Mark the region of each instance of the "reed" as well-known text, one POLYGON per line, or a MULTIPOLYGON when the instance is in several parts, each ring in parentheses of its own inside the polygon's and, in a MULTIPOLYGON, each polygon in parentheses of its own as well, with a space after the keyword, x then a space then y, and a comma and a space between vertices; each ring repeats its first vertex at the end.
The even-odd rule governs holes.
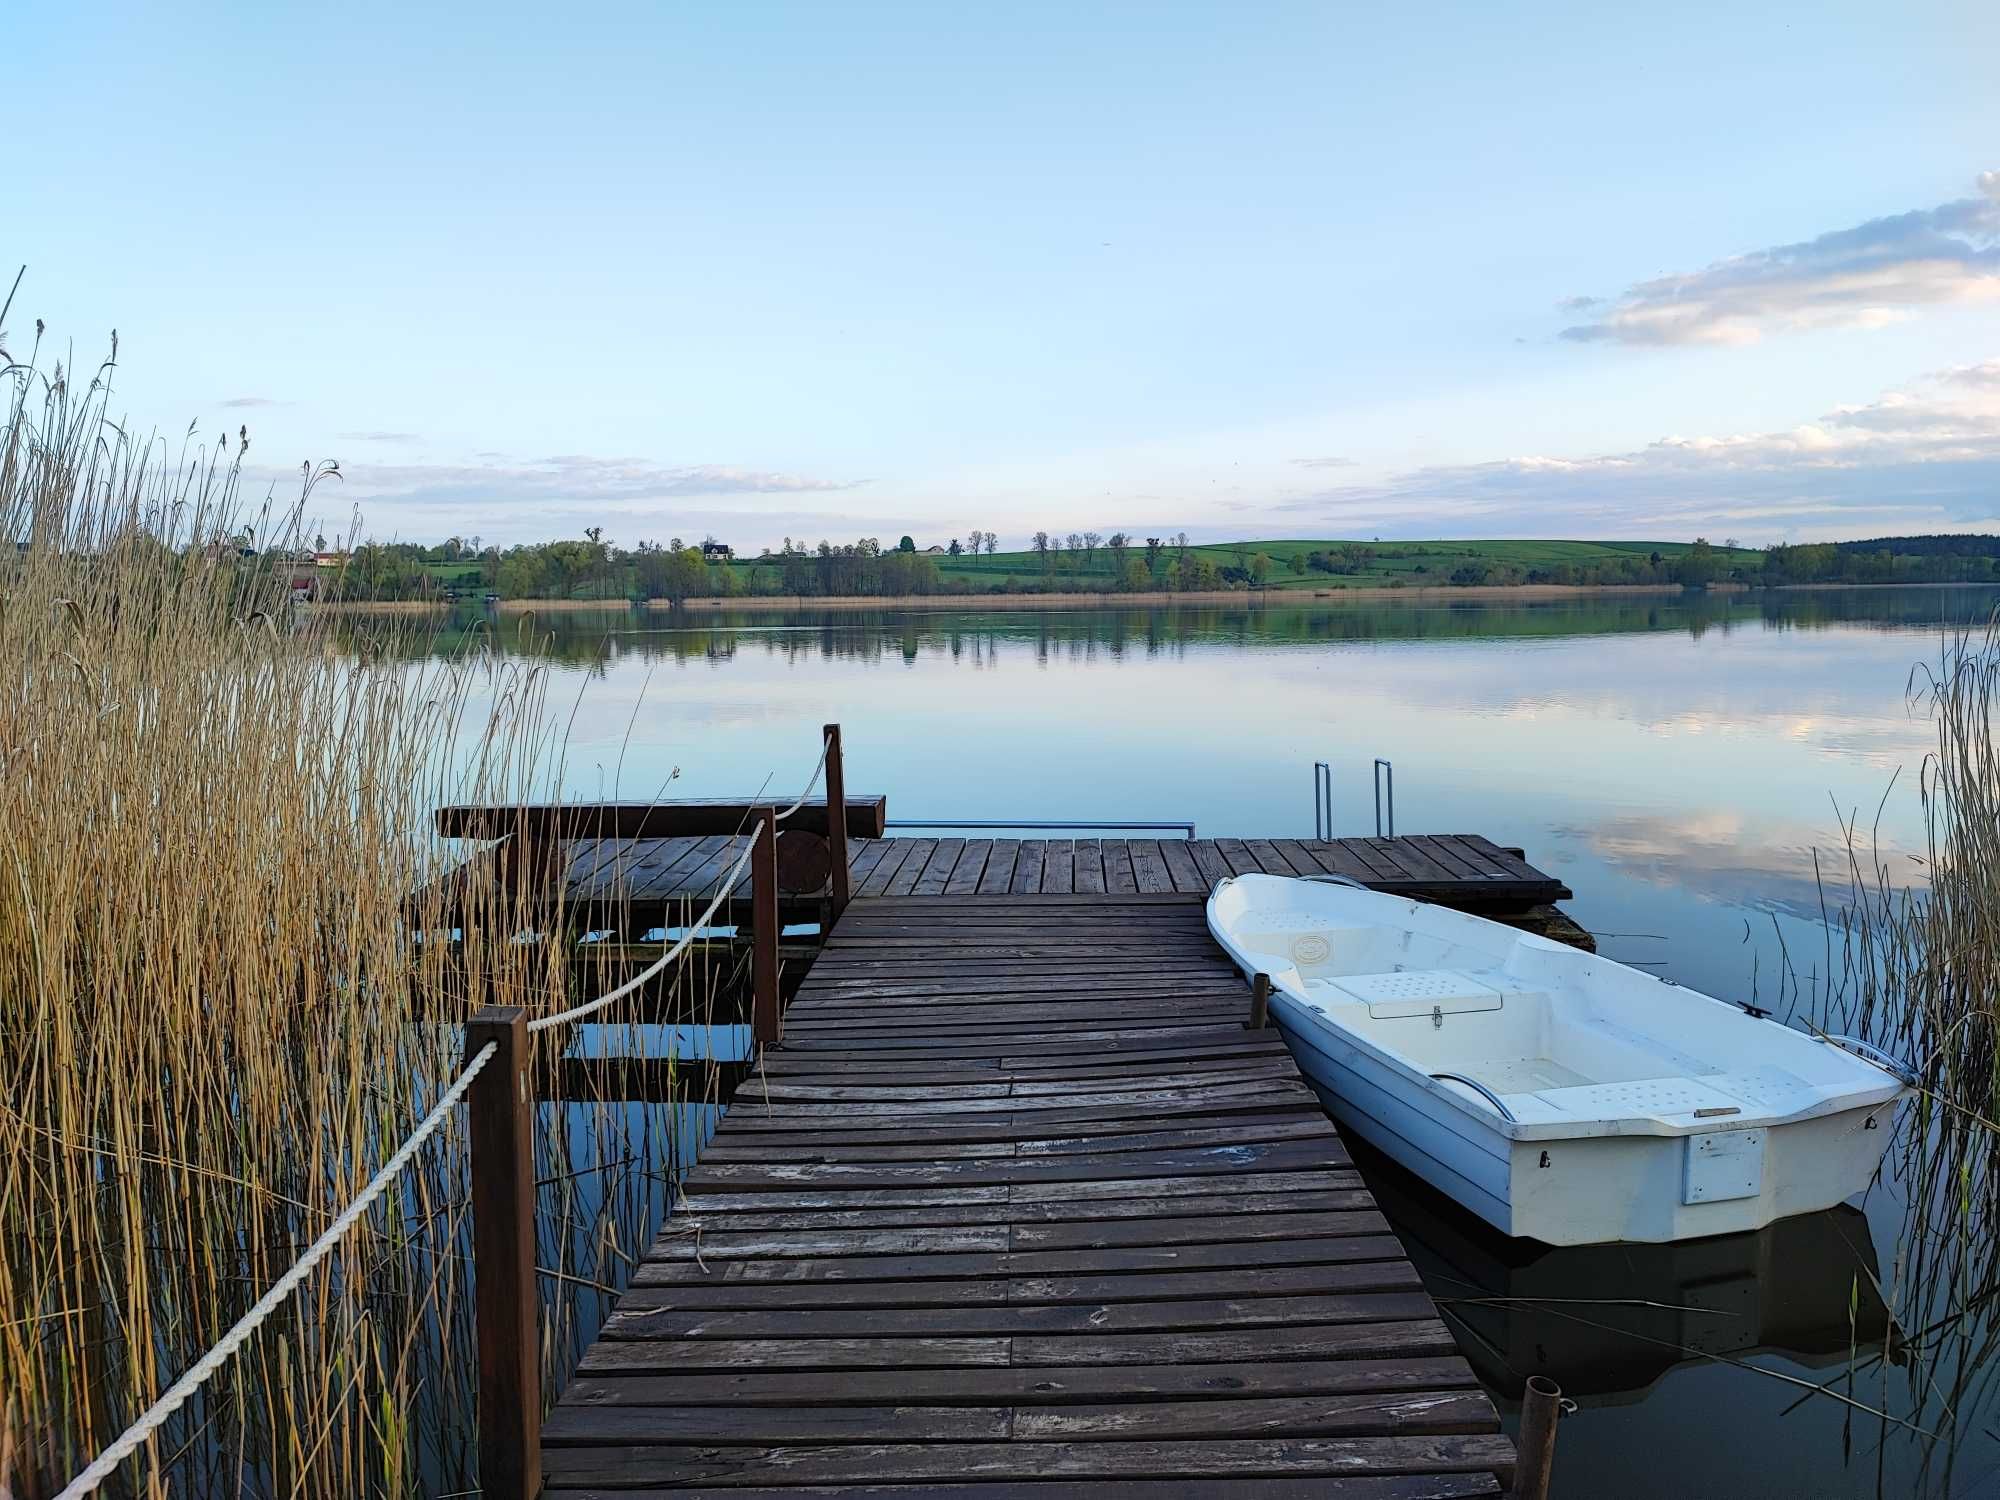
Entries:
MULTIPOLYGON (((283 572, 236 545, 250 534, 261 553, 290 546, 333 466, 303 469, 288 504, 244 501, 247 433, 173 447, 125 433, 108 412, 117 353, 85 376, 49 359, 39 325, 20 359, 0 355, 0 664, 0 1367, 0 1490, 28 1496, 60 1486, 205 1350, 354 1195, 456 1073, 462 1016, 492 999, 548 1008, 585 996, 567 919, 484 859, 441 881, 455 855, 429 834, 428 809, 441 800, 543 801, 561 784, 563 719, 546 702, 546 676, 474 644, 452 659, 415 662, 392 641, 336 638, 324 617, 294 618, 283 572)), ((437 1494, 473 1487, 466 1154, 461 1120, 439 1137, 328 1265, 120 1478, 128 1493, 437 1494)), ((558 1374, 661 1211, 687 1112, 604 1103, 543 1107, 544 1360, 558 1374)), ((713 987, 710 974, 677 977, 690 1016, 713 987)))
POLYGON ((1950 1483, 1957 1452, 1956 1413, 1980 1406, 2000 1366, 2000 1105, 2000 755, 1992 725, 2000 699, 2000 617, 1980 629, 1953 632, 1910 678, 1911 710, 1931 718, 1936 737, 1917 774, 1927 846, 1914 863, 1890 859, 1857 817, 1846 825, 1845 891, 1829 904, 1826 970, 1830 981, 1818 1017, 1828 1029, 1860 1034, 1915 1064, 1919 1085, 1885 1169, 1904 1214, 1884 1295, 1895 1309, 1898 1328, 1880 1353, 1882 1366, 1906 1366, 1906 1400, 1948 1439, 1928 1449, 1919 1466, 1927 1482, 1950 1483))

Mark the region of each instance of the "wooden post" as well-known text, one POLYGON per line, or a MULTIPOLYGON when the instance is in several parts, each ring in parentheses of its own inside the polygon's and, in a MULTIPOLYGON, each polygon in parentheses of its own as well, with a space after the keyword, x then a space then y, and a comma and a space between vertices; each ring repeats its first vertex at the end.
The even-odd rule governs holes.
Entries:
POLYGON ((753 1038, 758 1047, 776 1045, 780 1036, 778 949, 779 931, 775 809, 768 807, 759 810, 750 864, 753 881, 753 1038))
POLYGON ((1544 1500, 1548 1497, 1557 1427, 1564 1403, 1559 1386, 1547 1377, 1538 1375, 1528 1378, 1523 1395, 1521 1421, 1517 1445, 1517 1465, 1513 1493, 1517 1500, 1544 1500))
POLYGON ((532 1500, 541 1490, 540 1431, 542 1407, 535 1249, 534 1097, 529 1078, 530 1049, 525 1008, 488 1005, 467 1022, 465 1041, 468 1060, 491 1042, 498 1047, 468 1091, 478 1383, 479 1479, 486 1500, 532 1500))
POLYGON ((840 726, 836 723, 824 725, 827 748, 825 781, 827 798, 828 840, 830 859, 830 920, 837 920, 850 901, 850 875, 848 862, 844 780, 840 726))
POLYGON ((1263 1030, 1268 1024, 1268 1006, 1271 983, 1269 974, 1259 972, 1253 976, 1249 1013, 1244 1024, 1246 1029, 1263 1030))

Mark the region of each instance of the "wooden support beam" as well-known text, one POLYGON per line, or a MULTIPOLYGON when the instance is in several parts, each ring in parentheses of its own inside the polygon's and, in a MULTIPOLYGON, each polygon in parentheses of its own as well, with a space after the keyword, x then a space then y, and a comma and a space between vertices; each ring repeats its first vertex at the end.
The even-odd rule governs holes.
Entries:
MULTIPOLYGON (((435 812, 436 830, 445 837, 486 840, 515 835, 531 841, 729 836, 742 833, 762 803, 728 798, 667 801, 652 803, 568 803, 503 806, 451 805, 435 812)), ((878 839, 886 834, 886 796, 845 794, 846 836, 878 839)), ((785 831, 797 830, 824 835, 829 832, 828 800, 815 798, 802 804, 782 825, 785 831)))
POLYGON ((540 1429, 541 1425, 540 1344, 535 1259, 534 1095, 528 1076, 530 1049, 525 1008, 488 1006, 466 1023, 467 1061, 490 1043, 497 1049, 468 1091, 478 1383, 479 1480, 486 1500, 531 1500, 541 1489, 540 1429))
POLYGON ((846 801, 841 730, 838 723, 824 725, 827 748, 826 771, 830 865, 830 920, 837 920, 850 901, 850 877, 847 838, 846 801))
POLYGON ((779 926, 775 809, 765 807, 758 812, 751 862, 753 885, 753 1039, 760 1048, 777 1044, 780 1036, 779 972, 778 960, 779 926))

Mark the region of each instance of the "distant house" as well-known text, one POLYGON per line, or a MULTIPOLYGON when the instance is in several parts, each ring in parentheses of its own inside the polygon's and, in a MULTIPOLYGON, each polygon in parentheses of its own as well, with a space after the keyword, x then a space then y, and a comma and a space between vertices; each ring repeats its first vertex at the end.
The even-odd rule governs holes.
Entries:
POLYGON ((945 554, 946 548, 941 545, 934 544, 924 549, 927 554, 945 554))
POLYGON ((728 562, 733 560, 733 550, 729 545, 713 541, 706 541, 702 543, 701 549, 704 561, 713 562, 728 562))
POLYGON ((318 567, 339 568, 345 567, 348 558, 348 553, 341 551, 322 551, 314 553, 313 560, 318 567))

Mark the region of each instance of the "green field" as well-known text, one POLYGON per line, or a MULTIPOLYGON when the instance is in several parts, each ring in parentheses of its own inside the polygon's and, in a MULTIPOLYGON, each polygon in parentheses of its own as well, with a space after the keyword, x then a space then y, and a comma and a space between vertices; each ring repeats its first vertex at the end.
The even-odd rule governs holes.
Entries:
MULTIPOLYGON (((1203 588, 1244 588, 1258 579, 1266 589, 1308 592, 1375 587, 1461 587, 1471 584, 1658 582, 1672 578, 1672 565, 1692 544, 1684 542, 1529 540, 1348 541, 1317 539, 1270 539, 1192 545, 1186 550, 1213 568, 1203 588), (1638 565, 1636 572, 1619 568, 1624 561, 1638 565)), ((977 556, 928 553, 945 591, 972 593, 1039 591, 1111 592, 1121 588, 1117 562, 1110 548, 1100 543, 1095 549, 1054 548, 1046 559, 1024 549, 977 556)), ((461 595, 486 592, 484 567, 477 559, 420 564, 440 588, 461 595)), ((738 594, 778 591, 778 566, 768 559, 741 558, 731 568, 738 594)), ((619 560, 584 593, 621 599, 630 595, 632 575, 629 561, 619 560)), ((1761 551, 1714 548, 1718 575, 1725 578, 1738 566, 1753 574, 1763 563, 1761 551)), ((1179 586, 1172 570, 1180 550, 1168 544, 1160 549, 1157 570, 1127 587, 1170 588, 1179 586)), ((1147 561, 1142 540, 1125 551, 1126 565, 1147 561)))
MULTIPOLYGON (((1654 553, 1670 561, 1689 549, 1688 542, 1525 540, 1461 541, 1359 541, 1284 539, 1191 545, 1189 551, 1207 558, 1218 569, 1249 566, 1258 553, 1271 559, 1267 587, 1310 589, 1446 585, 1463 565, 1476 562, 1519 570, 1596 567, 1628 557, 1648 561, 1654 553), (1341 548, 1365 548, 1373 555, 1330 572, 1311 569, 1300 575, 1291 572, 1290 560, 1317 552, 1337 554, 1341 548)), ((1100 545, 1094 554, 1057 553, 1052 574, 1032 551, 1004 551, 978 557, 937 557, 940 571, 945 580, 962 579, 975 590, 1053 581, 1057 587, 1091 588, 1109 586, 1114 576, 1109 550, 1100 545)), ((1714 549, 1724 572, 1735 565, 1757 565, 1763 555, 1750 548, 1714 549)), ((1144 558, 1143 541, 1127 555, 1144 558)))

